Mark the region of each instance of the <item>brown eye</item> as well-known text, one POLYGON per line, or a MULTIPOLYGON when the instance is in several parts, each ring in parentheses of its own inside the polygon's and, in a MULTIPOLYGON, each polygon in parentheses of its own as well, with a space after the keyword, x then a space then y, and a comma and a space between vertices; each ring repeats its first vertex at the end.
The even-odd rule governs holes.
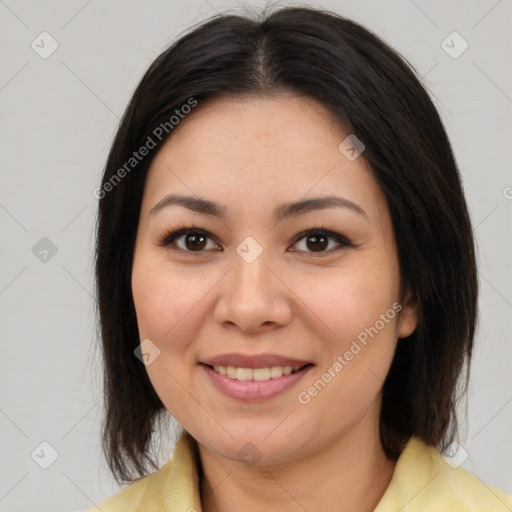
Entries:
POLYGON ((301 233, 295 245, 301 243, 303 248, 298 250, 302 251, 321 254, 327 252, 331 252, 331 249, 341 248, 349 246, 353 246, 350 241, 338 233, 329 230, 321 229, 314 229, 301 233), (334 240, 334 244, 330 243, 334 240))
POLYGON ((326 249, 329 244, 329 239, 326 235, 319 233, 321 234, 311 234, 306 237, 306 244, 308 248, 314 251, 322 251, 326 249))
POLYGON ((184 235, 185 244, 186 248, 192 251, 198 250, 202 250, 206 246, 206 242, 207 238, 204 234, 200 233, 192 232, 184 235))
POLYGON ((164 236, 160 242, 159 245, 186 252, 203 252, 207 249, 220 249, 211 239, 211 235, 202 229, 184 228, 172 232, 164 236), (208 246, 208 241, 212 242, 209 248, 208 246))

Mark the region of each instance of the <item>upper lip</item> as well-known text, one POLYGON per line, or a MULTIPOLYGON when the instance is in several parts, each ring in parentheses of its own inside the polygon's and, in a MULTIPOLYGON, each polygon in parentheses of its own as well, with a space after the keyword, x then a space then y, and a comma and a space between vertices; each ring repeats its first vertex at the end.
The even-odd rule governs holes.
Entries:
POLYGON ((290 367, 303 366, 309 364, 311 362, 288 357, 272 354, 246 355, 237 353, 228 353, 215 356, 202 361, 204 364, 212 366, 229 366, 241 368, 252 368, 279 367, 290 367))

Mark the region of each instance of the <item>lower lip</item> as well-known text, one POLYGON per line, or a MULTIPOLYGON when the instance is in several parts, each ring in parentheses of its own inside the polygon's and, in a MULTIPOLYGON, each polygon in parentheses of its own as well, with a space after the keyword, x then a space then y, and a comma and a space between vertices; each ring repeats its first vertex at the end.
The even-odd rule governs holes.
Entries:
POLYGON ((284 375, 278 378, 274 378, 264 381, 258 381, 250 380, 242 381, 236 380, 216 372, 208 365, 200 364, 212 382, 219 391, 232 398, 246 402, 255 402, 267 400, 277 396, 289 389, 299 382, 313 367, 313 365, 307 365, 295 373, 288 375, 284 375))

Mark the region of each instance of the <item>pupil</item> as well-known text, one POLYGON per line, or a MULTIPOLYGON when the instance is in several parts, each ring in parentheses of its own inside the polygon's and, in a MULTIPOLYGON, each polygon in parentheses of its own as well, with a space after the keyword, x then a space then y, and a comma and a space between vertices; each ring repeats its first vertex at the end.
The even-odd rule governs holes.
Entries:
POLYGON ((315 244, 318 244, 311 247, 310 247, 308 243, 308 248, 316 250, 319 249, 321 250, 326 248, 328 245, 328 241, 326 236, 322 234, 318 234, 320 235, 310 235, 307 240, 307 242, 312 241, 314 245, 315 244))
POLYGON ((204 247, 206 238, 204 235, 196 233, 192 233, 186 236, 186 245, 188 249, 201 249, 204 247))

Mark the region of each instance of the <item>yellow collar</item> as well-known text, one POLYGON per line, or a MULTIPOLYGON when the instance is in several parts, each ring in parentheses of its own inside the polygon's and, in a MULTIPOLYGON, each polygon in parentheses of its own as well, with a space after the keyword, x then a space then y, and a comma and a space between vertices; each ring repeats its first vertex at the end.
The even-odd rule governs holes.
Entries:
MULTIPOLYGON (((403 450, 398 460, 390 483, 374 512, 512 512, 512 498, 500 490, 487 485, 472 473, 461 467, 453 468, 436 449, 427 445, 418 438, 412 437, 403 450)), ((102 512, 201 512, 198 466, 196 459, 196 442, 186 431, 180 438, 175 448, 173 456, 159 471, 137 480, 98 506, 102 512)), ((99 511, 96 507, 86 512, 99 511)))

